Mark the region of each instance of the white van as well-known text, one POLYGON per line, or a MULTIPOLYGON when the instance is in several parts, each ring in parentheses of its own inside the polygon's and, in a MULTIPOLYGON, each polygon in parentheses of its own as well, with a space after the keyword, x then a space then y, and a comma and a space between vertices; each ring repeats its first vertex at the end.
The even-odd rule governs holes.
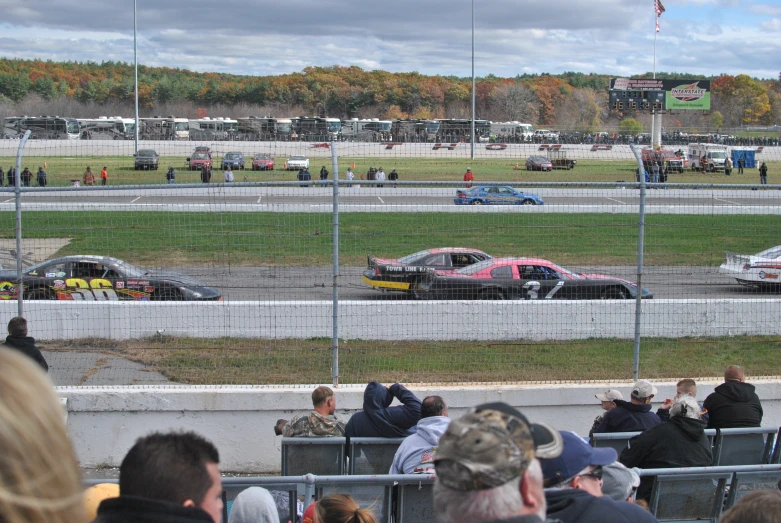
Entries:
POLYGON ((716 144, 690 143, 688 148, 689 162, 693 171, 708 171, 712 172, 719 171, 723 171, 725 162, 728 156, 728 149, 722 145, 716 144))

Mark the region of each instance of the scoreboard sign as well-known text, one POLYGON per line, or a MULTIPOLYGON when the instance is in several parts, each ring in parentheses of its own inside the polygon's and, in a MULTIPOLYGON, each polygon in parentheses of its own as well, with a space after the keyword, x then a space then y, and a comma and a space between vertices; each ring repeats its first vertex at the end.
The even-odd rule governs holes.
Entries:
POLYGON ((657 110, 710 110, 710 80, 673 80, 614 78, 610 80, 610 109, 621 111, 650 109, 657 110))

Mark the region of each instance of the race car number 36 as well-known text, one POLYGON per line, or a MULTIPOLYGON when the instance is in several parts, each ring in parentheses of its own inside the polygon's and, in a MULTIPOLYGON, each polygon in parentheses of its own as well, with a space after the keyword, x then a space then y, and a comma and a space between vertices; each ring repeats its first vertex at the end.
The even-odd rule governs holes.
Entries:
POLYGON ((103 279, 93 279, 88 282, 86 280, 77 278, 70 278, 65 281, 66 287, 71 298, 76 301, 98 301, 117 300, 119 299, 110 281, 103 279))

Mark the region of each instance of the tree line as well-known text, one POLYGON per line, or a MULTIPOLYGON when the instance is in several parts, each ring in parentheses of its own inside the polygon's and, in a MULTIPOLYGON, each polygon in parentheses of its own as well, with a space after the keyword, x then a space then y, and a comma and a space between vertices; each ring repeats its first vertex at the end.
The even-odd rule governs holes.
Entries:
MULTIPOLYGON (((210 116, 278 116, 312 115, 345 118, 469 118, 471 113, 471 78, 366 70, 356 66, 309 67, 300 72, 274 76, 244 76, 221 73, 199 73, 183 69, 139 65, 139 99, 141 116, 169 114, 191 118, 210 116)), ((81 117, 133 115, 134 83, 133 64, 119 62, 62 62, 0 58, 0 117, 15 114, 55 114, 81 117)), ((476 118, 497 121, 517 120, 537 125, 590 132, 618 126, 622 120, 632 116, 646 126, 647 114, 619 113, 609 108, 607 91, 610 75, 566 72, 562 74, 526 74, 505 78, 489 75, 476 80, 476 118)), ((722 75, 710 77, 712 109, 708 114, 679 111, 668 120, 667 126, 706 129, 734 128, 743 125, 772 125, 781 122, 781 73, 778 79, 759 79, 744 75, 722 75)), ((698 77, 687 73, 657 73, 657 78, 681 79, 698 77)), ((634 78, 651 77, 650 72, 634 78)))

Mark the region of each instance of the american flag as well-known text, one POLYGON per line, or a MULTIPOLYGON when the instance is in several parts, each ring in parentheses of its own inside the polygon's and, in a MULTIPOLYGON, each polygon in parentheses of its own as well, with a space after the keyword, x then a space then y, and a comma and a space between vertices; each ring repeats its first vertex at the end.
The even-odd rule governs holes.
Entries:
POLYGON ((661 16, 661 14, 665 12, 665 8, 661 2, 660 0, 654 0, 654 5, 657 16, 657 17, 661 16))

